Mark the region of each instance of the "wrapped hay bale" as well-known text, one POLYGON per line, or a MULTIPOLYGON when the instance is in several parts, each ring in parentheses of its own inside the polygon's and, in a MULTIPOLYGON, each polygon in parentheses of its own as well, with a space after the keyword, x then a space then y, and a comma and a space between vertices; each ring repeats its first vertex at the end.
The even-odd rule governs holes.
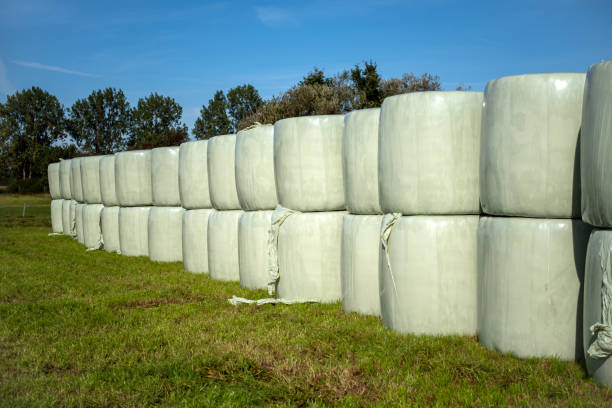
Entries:
POLYGON ((226 135, 216 136, 210 139, 208 143, 207 154, 208 177, 210 197, 213 208, 220 210, 235 210, 240 209, 240 203, 238 199, 235 177, 235 153, 236 135, 226 135))
POLYGON ((181 205, 179 189, 179 146, 163 147, 156 148, 151 151, 151 164, 152 198, 154 206, 169 206, 173 207, 181 205))
POLYGON ((235 152, 235 175, 238 198, 242 209, 246 211, 267 210, 273 210, 278 204, 275 181, 274 168, 274 125, 255 125, 237 133, 235 152))
POLYGON ((115 156, 111 154, 102 157, 99 162, 99 174, 100 192, 102 203, 107 207, 111 207, 118 206, 119 204, 116 193, 115 184, 115 156))
POLYGON ((582 357, 582 340, 578 334, 582 327, 580 311, 583 307, 579 301, 584 269, 587 242, 591 227, 578 220, 483 217, 480 222, 478 238, 478 334, 480 342, 486 347, 513 354, 521 358, 542 357, 557 357, 563 360, 574 360, 582 357))
POLYGON ((384 216, 381 228, 380 281, 380 297, 382 321, 385 326, 401 333, 432 335, 475 335, 477 327, 477 242, 478 216, 403 216, 389 214, 384 216))
POLYGON ((48 175, 49 191, 52 199, 56 200, 59 199, 63 199, 61 191, 59 169, 60 171, 60 162, 55 162, 57 163, 52 163, 48 165, 47 173, 48 175))
POLYGON ((495 215, 552 218, 565 218, 580 217, 580 178, 578 156, 578 136, 580 131, 585 74, 562 73, 509 76, 490 81, 486 86, 480 159, 480 186, 483 212, 495 215))
POLYGON ((94 250, 101 249, 104 244, 101 227, 101 214, 104 207, 102 204, 86 204, 83 209, 83 228, 84 244, 88 250, 94 250))
POLYGON ((100 180, 100 160, 105 156, 90 156, 81 158, 80 162, 81 168, 81 176, 82 180, 84 201, 89 204, 98 204, 102 203, 100 180))
POLYGON ((344 120, 343 115, 324 115, 284 119, 276 122, 274 126, 274 158, 276 185, 279 204, 284 207, 300 211, 326 211, 343 210, 345 206, 342 169, 342 143, 344 120))
POLYGON ((78 204, 75 200, 70 200, 70 224, 71 222, 70 227, 71 236, 75 239, 77 238, 76 225, 76 208, 78 204))
POLYGON ((72 231, 73 219, 71 216, 71 200, 62 200, 62 229, 64 235, 73 236, 72 231))
POLYGON ((208 274, 208 248, 207 239, 208 221, 210 214, 215 211, 211 209, 199 209, 195 210, 187 210, 183 213, 182 238, 182 250, 183 262, 185 270, 192 273, 203 273, 208 274))
POLYGON ((81 162, 82 158, 71 158, 70 169, 70 186, 71 194, 73 199, 80 203, 84 202, 83 185, 82 177, 81 172, 81 162))
POLYGON ((81 203, 75 204, 75 234, 77 241, 81 244, 85 245, 84 236, 84 219, 83 212, 85 204, 81 203))
POLYGON ((380 316, 379 277, 379 269, 380 259, 379 252, 382 215, 354 215, 346 214, 343 219, 342 236, 341 273, 342 295, 342 305, 345 312, 356 312, 362 314, 380 316))
POLYGON ((177 262, 182 261, 182 221, 184 210, 182 207, 152 207, 149 214, 148 223, 148 253, 151 261, 164 262, 177 262))
POLYGON ((121 207, 119 211, 119 238, 121 254, 125 256, 148 256, 148 220, 151 207, 121 207))
POLYGON ((71 160, 61 160, 60 163, 59 174, 61 195, 63 199, 71 200, 72 198, 70 185, 71 183, 71 160))
POLYGON ((136 150, 116 153, 115 158, 115 185, 117 198, 120 206, 124 207, 141 206, 150 206, 152 202, 151 167, 151 150, 136 150))
POLYGON ((584 94, 580 153, 582 190, 582 219, 590 224, 601 227, 612 228, 612 103, 612 61, 606 61, 591 66, 587 74, 584 94))
POLYGON ((379 201, 378 180, 378 136, 380 108, 351 111, 344 116, 343 154, 342 158, 344 187, 346 206, 349 213, 358 214, 382 214, 379 201))
POLYGON ((240 217, 238 225, 238 243, 239 265, 240 285, 249 289, 265 289, 269 280, 268 267, 268 245, 269 231, 271 227, 271 220, 273 211, 248 211, 243 213, 240 217))
POLYGON ((110 207, 105 206, 102 210, 101 215, 101 228, 105 251, 113 253, 121 253, 120 249, 119 230, 119 213, 120 207, 116 206, 110 207))
POLYGON ((51 200, 51 218, 52 232, 58 234, 63 233, 63 204, 64 200, 59 199, 51 200))
POLYGON ((182 143, 179 149, 179 188, 181 204, 185 209, 204 209, 211 208, 212 204, 210 199, 209 188, 207 164, 207 155, 208 139, 182 143))
POLYGON ((207 235, 208 251, 208 266, 209 274, 212 279, 228 281, 239 281, 240 277, 239 272, 238 243, 238 223, 243 211, 239 210, 232 211, 215 211, 209 214, 207 235))
POLYGON ((479 158, 481 117, 483 98, 482 92, 436 92, 411 93, 389 97, 384 100, 381 110, 379 133, 379 187, 381 208, 386 213, 447 215, 456 214, 476 214, 480 213, 479 200, 479 158))

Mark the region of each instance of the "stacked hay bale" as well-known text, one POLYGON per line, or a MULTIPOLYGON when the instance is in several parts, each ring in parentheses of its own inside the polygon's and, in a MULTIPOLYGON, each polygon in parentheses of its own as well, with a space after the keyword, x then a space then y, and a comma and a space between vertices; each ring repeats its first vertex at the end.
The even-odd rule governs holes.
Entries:
POLYGON ((382 321, 385 326, 402 333, 437 335, 472 335, 476 333, 477 309, 477 232, 479 213, 478 163, 481 117, 483 95, 479 92, 420 92, 386 98, 381 109, 379 136, 379 187, 381 208, 385 214, 381 228, 380 298, 382 321))
POLYGON ((62 216, 63 198, 61 192, 59 171, 60 163, 57 162, 49 164, 47 172, 48 176, 49 190, 52 199, 51 204, 51 214, 52 234, 63 234, 63 223, 62 216))
POLYGON ((151 153, 151 167, 152 199, 154 207, 150 211, 148 221, 148 246, 149 257, 152 261, 167 262, 173 262, 182 261, 182 220, 184 210, 181 206, 179 187, 179 146, 161 147, 153 149, 151 153))
POLYGON ((240 208, 240 203, 238 199, 235 176, 235 156, 236 134, 215 136, 209 140, 207 148, 207 166, 210 198, 212 206, 216 211, 211 213, 208 220, 207 240, 208 246, 208 270, 211 278, 219 280, 232 281, 239 281, 238 230, 239 219, 243 212, 240 208))
POLYGON ((64 235, 68 235, 72 237, 76 237, 75 224, 75 213, 74 213, 76 202, 72 200, 71 187, 71 160, 61 160, 59 164, 59 170, 60 192, 63 200, 62 207, 62 227, 64 235))
POLYGON ((71 159, 70 164, 70 175, 71 195, 74 202, 75 210, 75 235, 78 242, 84 245, 83 224, 83 210, 85 203, 84 204, 83 186, 81 174, 81 157, 71 159))
POLYGON ((101 225, 101 214, 103 207, 101 194, 100 173, 100 160, 105 156, 89 156, 80 159, 83 199, 85 203, 82 210, 83 222, 83 244, 90 250, 100 249, 103 244, 101 225))
POLYGON ((151 167, 151 150, 137 150, 115 153, 115 184, 117 199, 120 207, 119 212, 119 240, 121 254, 125 256, 148 256, 149 249, 148 242, 148 220, 152 202, 151 167))
POLYGON ((478 339, 487 347, 524 358, 554 356, 564 360, 580 359, 582 355, 580 332, 581 289, 587 240, 591 228, 580 220, 580 187, 578 157, 578 138, 580 132, 584 75, 563 73, 511 76, 490 81, 486 87, 482 135, 480 177, 482 210, 489 216, 481 218, 478 234, 478 339))
POLYGON ((243 212, 239 219, 238 228, 239 273, 241 286, 251 289, 265 289, 269 281, 268 270, 268 239, 271 226, 272 213, 278 204, 274 174, 274 125, 255 125, 237 133, 235 152, 235 174, 238 198, 243 212))
POLYGON ((207 154, 208 140, 201 140, 181 144, 179 150, 179 173, 178 177, 180 198, 181 204, 184 209, 182 224, 182 257, 185 270, 194 273, 208 273, 208 247, 207 240, 208 220, 210 215, 213 211, 209 192, 207 162, 207 154))
POLYGON ((380 316, 379 282, 378 281, 380 229, 382 219, 378 189, 378 136, 380 108, 354 111, 345 115, 342 160, 345 198, 348 214, 343 217, 341 265, 342 304, 344 311, 380 316))
POLYGON ((119 203, 117 197, 115 185, 115 154, 109 154, 101 158, 99 164, 99 169, 100 191, 103 206, 100 223, 103 241, 103 246, 105 251, 115 253, 121 253, 120 249, 119 232, 119 203))
POLYGON ((341 299, 341 250, 342 222, 345 206, 342 169, 342 143, 344 120, 343 115, 326 115, 283 119, 274 124, 274 160, 276 187, 279 206, 272 216, 270 259, 270 275, 276 277, 276 284, 270 283, 269 292, 276 291, 279 298, 291 301, 307 301, 334 302, 341 299))
POLYGON ((612 60, 593 65, 589 68, 586 80, 583 107, 581 142, 582 220, 601 229, 594 230, 589 239, 586 261, 584 288, 583 326, 582 330, 587 371, 598 382, 612 387, 612 306, 612 133, 612 60))

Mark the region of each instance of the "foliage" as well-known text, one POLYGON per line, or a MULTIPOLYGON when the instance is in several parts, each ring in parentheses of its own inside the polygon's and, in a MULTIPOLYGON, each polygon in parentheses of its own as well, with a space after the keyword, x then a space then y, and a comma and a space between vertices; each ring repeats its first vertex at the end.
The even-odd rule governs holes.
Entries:
POLYGON ((425 73, 420 76, 417 76, 413 73, 404 73, 401 79, 393 78, 381 81, 381 88, 383 99, 395 95, 414 92, 433 91, 441 90, 440 78, 436 75, 425 73))
POLYGON ((229 90, 227 94, 228 108, 229 114, 232 120, 233 131, 239 130, 239 125, 245 118, 255 113, 260 106, 262 105, 263 101, 255 87, 249 84, 241 85, 229 90))
POLYGON ((130 128, 131 110, 129 103, 121 89, 108 88, 94 91, 86 98, 77 100, 70 109, 69 132, 76 143, 84 152, 96 154, 109 154, 123 149, 130 128))
POLYGON ((360 95, 359 109, 377 107, 381 106, 383 98, 383 94, 381 88, 381 78, 377 71, 377 65, 373 61, 367 62, 364 62, 364 67, 362 70, 357 64, 351 71, 351 78, 357 91, 360 95))
POLYGON ((157 147, 178 145, 188 139, 188 135, 187 126, 181 122, 182 112, 182 108, 172 97, 165 97, 156 93, 151 93, 148 97, 139 99, 137 106, 132 113, 132 123, 128 145, 130 149, 145 149, 157 147))

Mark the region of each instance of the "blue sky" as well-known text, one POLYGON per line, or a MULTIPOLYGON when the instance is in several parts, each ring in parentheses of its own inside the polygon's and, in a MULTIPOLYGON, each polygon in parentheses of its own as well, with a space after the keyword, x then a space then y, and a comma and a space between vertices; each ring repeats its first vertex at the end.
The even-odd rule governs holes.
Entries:
POLYGON ((155 91, 175 98, 184 108, 183 120, 191 129, 200 109, 218 89, 226 90, 239 84, 252 83, 265 98, 279 93, 298 81, 316 65, 330 75, 366 60, 375 60, 383 77, 401 76, 404 72, 440 74, 444 89, 454 89, 460 81, 482 91, 488 80, 505 75, 540 72, 586 71, 588 66, 603 59, 612 59, 612 0, 490 1, 415 0, 411 1, 263 1, 120 1, 59 1, 0 0, 0 99, 4 101, 8 93, 35 85, 55 94, 66 107, 95 90, 111 86, 123 89, 133 106, 140 97, 155 91))

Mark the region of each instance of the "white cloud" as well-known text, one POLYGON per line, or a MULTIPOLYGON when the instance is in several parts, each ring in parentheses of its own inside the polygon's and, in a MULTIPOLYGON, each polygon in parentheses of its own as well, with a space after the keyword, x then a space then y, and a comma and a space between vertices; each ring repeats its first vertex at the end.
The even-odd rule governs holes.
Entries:
POLYGON ((266 25, 270 26, 287 25, 294 25, 298 23, 296 17, 288 10, 276 7, 255 7, 256 16, 260 21, 266 25))
POLYGON ((61 67, 41 64, 36 62, 32 62, 13 60, 12 63, 22 66, 31 68, 64 73, 68 74, 81 76, 88 77, 98 77, 98 75, 77 71, 66 69, 61 67))
POLYGON ((0 93, 7 95, 12 94, 15 90, 14 86, 12 84, 9 80, 7 75, 6 68, 4 64, 2 59, 0 57, 0 93))

